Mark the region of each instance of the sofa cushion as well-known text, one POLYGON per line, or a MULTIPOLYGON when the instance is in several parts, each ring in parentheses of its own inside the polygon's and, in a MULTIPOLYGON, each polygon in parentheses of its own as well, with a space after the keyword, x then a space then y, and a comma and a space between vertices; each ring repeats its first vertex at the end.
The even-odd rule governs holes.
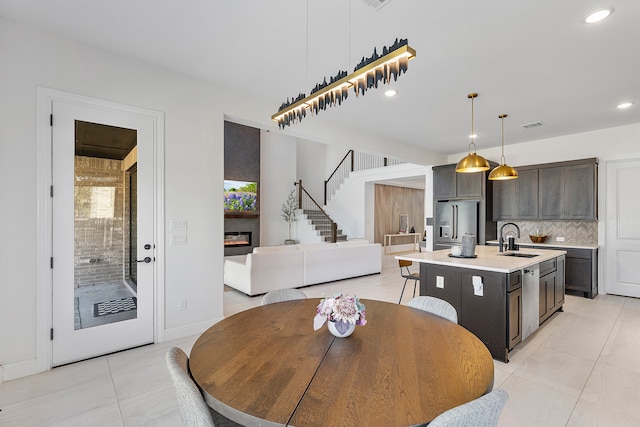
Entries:
POLYGON ((268 247, 270 246, 260 247, 256 247, 253 249, 253 253, 264 253, 285 252, 289 252, 298 250, 297 245, 279 245, 281 246, 276 246, 268 247))
POLYGON ((313 243, 301 244, 295 245, 299 248, 297 249, 303 251, 306 250, 310 250, 325 249, 336 246, 332 243, 328 243, 322 242, 320 243, 313 243))
POLYGON ((346 246, 361 245, 369 244, 369 241, 362 239, 355 239, 357 240, 340 241, 336 242, 336 245, 342 247, 346 246))
POLYGON ((304 277, 303 270, 303 261, 304 251, 286 250, 258 253, 251 253, 246 256, 246 263, 242 264, 236 260, 225 260, 224 269, 224 283, 250 296, 262 294, 274 290, 303 286, 304 277))
POLYGON ((304 251, 304 284, 309 285, 327 282, 377 273, 381 273, 382 255, 382 249, 381 244, 374 244, 337 246, 327 250, 312 250, 304 251))

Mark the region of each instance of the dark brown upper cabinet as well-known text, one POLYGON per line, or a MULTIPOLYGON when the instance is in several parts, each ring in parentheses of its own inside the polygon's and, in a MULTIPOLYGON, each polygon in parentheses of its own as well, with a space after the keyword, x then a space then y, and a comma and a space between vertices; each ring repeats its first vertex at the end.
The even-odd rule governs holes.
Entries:
POLYGON ((493 220, 597 220, 597 159, 591 158, 582 160, 517 167, 519 179, 494 182, 493 213, 493 220))
POLYGON ((434 200, 443 200, 461 198, 481 198, 485 195, 487 174, 486 172, 468 173, 455 173, 455 164, 446 165, 433 167, 434 200))

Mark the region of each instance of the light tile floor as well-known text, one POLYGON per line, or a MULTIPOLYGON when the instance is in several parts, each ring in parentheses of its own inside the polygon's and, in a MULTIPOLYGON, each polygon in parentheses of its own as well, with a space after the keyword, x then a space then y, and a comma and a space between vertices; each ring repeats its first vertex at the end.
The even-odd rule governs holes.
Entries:
MULTIPOLYGON (((520 344, 510 355, 510 363, 495 362, 495 387, 507 390, 511 396, 500 419, 500 426, 640 426, 640 300, 602 294, 593 300, 572 296, 566 296, 565 311, 555 315, 524 343, 520 344)), ((180 426, 175 394, 165 365, 165 353, 171 346, 178 346, 189 352, 197 336, 151 345, 62 367, 40 374, 7 382, 0 386, 0 426, 180 426)), ((384 255, 382 274, 319 285, 302 289, 313 299, 339 291, 366 298, 397 302, 402 284, 397 265, 392 255, 384 255)), ((224 316, 259 305, 262 297, 250 298, 235 291, 224 292, 224 316)), ((409 284, 402 303, 407 304, 413 290, 409 284)))

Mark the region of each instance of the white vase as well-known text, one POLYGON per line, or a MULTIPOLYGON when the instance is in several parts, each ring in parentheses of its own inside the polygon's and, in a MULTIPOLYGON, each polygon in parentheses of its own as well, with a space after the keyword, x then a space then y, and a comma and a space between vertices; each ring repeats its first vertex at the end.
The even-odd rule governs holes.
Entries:
POLYGON ((332 321, 328 321, 327 323, 329 331, 335 336, 341 338, 350 336, 354 331, 356 325, 351 323, 347 323, 348 327, 346 331, 344 333, 340 333, 336 327, 336 322, 332 321))

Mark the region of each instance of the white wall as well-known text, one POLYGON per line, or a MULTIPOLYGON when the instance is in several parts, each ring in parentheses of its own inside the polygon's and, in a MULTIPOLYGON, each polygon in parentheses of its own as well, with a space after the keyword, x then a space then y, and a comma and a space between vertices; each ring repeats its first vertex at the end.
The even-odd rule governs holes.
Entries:
POLYGON ((297 150, 297 179, 303 181, 303 186, 316 201, 322 206, 324 199, 324 180, 329 176, 324 173, 326 169, 325 164, 327 145, 304 139, 298 139, 297 150))
MULTIPOLYGON (((288 237, 288 226, 282 217, 282 206, 286 201, 289 194, 294 187, 294 183, 296 179, 296 172, 297 142, 296 138, 272 132, 261 131, 261 182, 260 189, 261 193, 260 200, 260 246, 267 246, 282 245, 288 237)), ((296 239, 295 232, 295 227, 292 227, 292 238, 296 239)))

